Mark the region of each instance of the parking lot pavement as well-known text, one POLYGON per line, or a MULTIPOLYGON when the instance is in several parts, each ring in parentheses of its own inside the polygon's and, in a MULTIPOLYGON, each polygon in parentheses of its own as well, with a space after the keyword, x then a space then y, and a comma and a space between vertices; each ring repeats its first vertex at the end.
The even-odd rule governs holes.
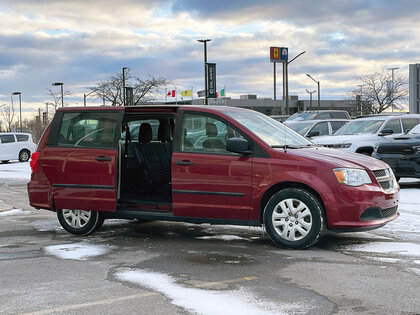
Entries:
POLYGON ((219 314, 237 313, 248 314, 340 314, 363 313, 385 314, 418 313, 418 293, 420 289, 420 259, 419 210, 414 198, 420 191, 420 185, 413 183, 402 184, 400 218, 381 229, 370 232, 328 235, 316 248, 298 251, 275 247, 261 228, 201 225, 163 222, 142 222, 122 220, 110 220, 96 233, 87 237, 75 237, 61 229, 54 213, 28 207, 25 183, 14 181, 0 184, 0 203, 9 204, 16 210, 0 217, 0 314, 184 314, 188 313, 219 314))

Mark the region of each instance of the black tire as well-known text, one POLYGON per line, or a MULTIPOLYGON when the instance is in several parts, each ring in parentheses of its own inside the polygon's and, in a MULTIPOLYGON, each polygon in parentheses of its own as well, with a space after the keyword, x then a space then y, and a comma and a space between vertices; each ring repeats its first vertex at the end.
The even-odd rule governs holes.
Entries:
POLYGON ((282 247, 297 249, 303 249, 314 245, 320 240, 325 232, 326 226, 326 221, 322 204, 314 195, 306 190, 299 188, 288 188, 275 193, 269 200, 264 210, 264 225, 270 237, 274 243, 282 247), (292 208, 288 208, 291 202, 292 208), (277 223, 275 227, 273 221, 277 223), (285 211, 283 209, 292 209, 285 211), (295 214, 292 212, 296 210, 295 214))
POLYGON ((102 226, 104 222, 104 218, 100 212, 94 211, 75 210, 61 209, 57 209, 57 216, 60 223, 63 228, 70 233, 77 235, 88 235, 98 230, 102 226), (78 225, 76 221, 79 221, 78 225))
POLYGON ((396 176, 396 180, 398 183, 401 178, 400 176, 396 176))
POLYGON ((19 162, 27 162, 30 158, 30 151, 29 151, 25 149, 24 149, 19 152, 19 162))
POLYGON ((10 161, 8 160, 3 160, 1 162, 4 164, 6 164, 10 161))

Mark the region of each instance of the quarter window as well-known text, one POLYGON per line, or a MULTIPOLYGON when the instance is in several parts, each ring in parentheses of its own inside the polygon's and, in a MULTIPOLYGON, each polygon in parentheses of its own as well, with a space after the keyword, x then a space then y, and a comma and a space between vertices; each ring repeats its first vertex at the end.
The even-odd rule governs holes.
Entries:
POLYGON ((2 143, 10 143, 15 142, 15 140, 14 135, 0 135, 1 144, 2 143))
POLYGON ((57 145, 61 146, 84 147, 103 148, 115 148, 115 135, 118 113, 81 112, 77 113, 68 112, 63 114, 62 122, 60 128, 57 145))
POLYGON ((19 142, 23 142, 28 141, 29 137, 29 135, 20 134, 16 134, 17 141, 19 142))

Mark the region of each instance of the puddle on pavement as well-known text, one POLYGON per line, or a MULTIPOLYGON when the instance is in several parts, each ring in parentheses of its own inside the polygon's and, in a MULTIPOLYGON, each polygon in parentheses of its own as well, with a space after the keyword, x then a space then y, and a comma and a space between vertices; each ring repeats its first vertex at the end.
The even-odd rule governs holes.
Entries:
POLYGON ((250 264, 255 262, 251 257, 245 256, 239 256, 229 255, 214 253, 208 254, 197 254, 191 255, 186 258, 187 261, 200 264, 218 264, 239 265, 250 264))

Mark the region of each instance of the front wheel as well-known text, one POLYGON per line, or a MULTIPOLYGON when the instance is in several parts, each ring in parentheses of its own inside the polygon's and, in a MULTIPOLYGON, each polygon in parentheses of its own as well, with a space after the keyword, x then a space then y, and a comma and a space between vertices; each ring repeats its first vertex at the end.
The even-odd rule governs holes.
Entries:
POLYGON ((278 245, 289 248, 298 249, 303 249, 311 246, 317 243, 321 238, 324 233, 325 227, 325 222, 323 208, 320 201, 311 193, 306 190, 298 188, 289 188, 280 191, 273 195, 268 202, 264 210, 264 224, 271 239, 278 245))
POLYGON ((57 215, 58 219, 62 227, 67 231, 73 234, 78 235, 87 235, 92 233, 101 227, 104 221, 103 216, 99 212, 93 211, 77 210, 61 209, 57 209, 57 215))

